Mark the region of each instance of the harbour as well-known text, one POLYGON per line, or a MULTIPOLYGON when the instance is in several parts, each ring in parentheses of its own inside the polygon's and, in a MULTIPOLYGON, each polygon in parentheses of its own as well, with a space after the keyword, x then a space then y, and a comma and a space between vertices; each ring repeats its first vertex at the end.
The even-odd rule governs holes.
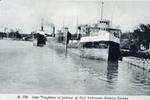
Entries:
POLYGON ((0 62, 1 69, 0 74, 0 78, 1 84, 0 93, 5 94, 5 93, 10 94, 19 94, 17 93, 28 94, 32 93, 39 94, 67 94, 71 95, 71 94, 102 95, 112 95, 110 94, 117 95, 149 95, 150 87, 150 73, 147 71, 136 67, 130 64, 123 62, 112 62, 108 63, 107 61, 102 60, 92 60, 78 57, 72 54, 65 54, 65 50, 61 49, 53 49, 47 46, 43 47, 39 47, 33 46, 32 42, 19 41, 9 40, 0 40, 0 44, 6 44, 0 47, 0 62))
POLYGON ((9 1, 0 0, 0 45, 0 95, 11 94, 37 94, 37 96, 19 95, 16 97, 20 99, 79 99, 85 100, 87 99, 118 100, 129 99, 123 95, 132 96, 150 96, 150 19, 150 15, 148 15, 150 4, 148 1, 138 2, 124 1, 108 1, 106 2, 97 0, 93 1, 76 0, 72 1, 60 0, 56 1, 52 0, 39 1, 29 0, 24 1, 16 0, 9 1), (72 97, 72 95, 82 95, 78 97, 72 97), (104 94, 104 98, 99 97, 104 94), (60 94, 63 97, 59 97, 60 94), (58 97, 54 96, 58 95, 58 97))

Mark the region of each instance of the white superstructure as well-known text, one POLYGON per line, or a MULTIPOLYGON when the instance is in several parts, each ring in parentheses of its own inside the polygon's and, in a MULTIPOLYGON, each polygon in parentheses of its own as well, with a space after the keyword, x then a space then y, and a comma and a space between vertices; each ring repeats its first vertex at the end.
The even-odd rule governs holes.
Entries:
POLYGON ((109 21, 99 21, 97 25, 96 23, 95 26, 90 26, 92 25, 88 26, 84 26, 83 29, 81 26, 81 35, 84 30, 86 32, 83 34, 86 34, 82 36, 80 42, 91 42, 106 41, 110 41, 120 44, 120 36, 121 32, 120 29, 111 28, 109 24, 109 21))

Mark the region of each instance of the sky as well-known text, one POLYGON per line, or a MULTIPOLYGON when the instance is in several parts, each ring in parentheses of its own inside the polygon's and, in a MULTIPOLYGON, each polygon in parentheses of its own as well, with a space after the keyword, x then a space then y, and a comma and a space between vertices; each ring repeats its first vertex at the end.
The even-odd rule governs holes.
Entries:
MULTIPOLYGON (((95 23, 100 19, 101 13, 101 0, 1 0, 0 3, 0 31, 4 31, 4 28, 7 27, 7 32, 11 29, 19 29, 24 33, 31 33, 32 31, 39 30, 40 28, 41 23, 41 19, 43 19, 48 23, 52 23, 56 26, 56 30, 61 29, 62 25, 63 26, 69 27, 69 29, 73 34, 76 30, 77 25, 84 24, 90 24, 95 23)), ((103 18, 112 21, 112 25, 119 28, 124 32, 129 31, 133 31, 140 24, 146 24, 150 23, 150 1, 142 1, 138 0, 134 1, 129 0, 125 1, 108 0, 104 1, 103 15, 103 18)), ((49 31, 52 31, 51 27, 47 24, 45 24, 45 28, 49 31)))

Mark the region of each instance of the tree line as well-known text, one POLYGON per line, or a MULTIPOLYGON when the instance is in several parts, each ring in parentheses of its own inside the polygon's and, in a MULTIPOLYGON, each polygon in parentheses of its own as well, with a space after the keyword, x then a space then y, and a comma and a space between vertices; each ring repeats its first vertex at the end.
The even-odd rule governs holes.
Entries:
POLYGON ((11 38, 17 40, 27 40, 31 39, 34 33, 34 32, 29 33, 31 34, 25 34, 23 33, 19 30, 15 30, 11 29, 10 32, 0 32, 0 39, 7 37, 7 38, 11 38))
POLYGON ((141 24, 132 32, 127 32, 122 34, 121 39, 121 48, 125 49, 129 49, 131 51, 136 52, 141 49, 140 46, 142 45, 146 48, 144 49, 149 49, 150 41, 150 24, 141 24))

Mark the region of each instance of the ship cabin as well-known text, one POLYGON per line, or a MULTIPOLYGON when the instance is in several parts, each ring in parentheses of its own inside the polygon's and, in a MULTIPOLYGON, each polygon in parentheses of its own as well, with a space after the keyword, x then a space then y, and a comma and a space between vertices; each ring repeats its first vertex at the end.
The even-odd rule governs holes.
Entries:
MULTIPOLYGON (((109 40, 110 42, 112 37, 113 39, 113 36, 115 40, 115 38, 120 40, 121 32, 121 30, 117 28, 112 28, 110 25, 110 21, 106 20, 104 21, 100 20, 102 21, 98 21, 96 24, 88 25, 83 25, 79 26, 78 30, 79 28, 79 33, 80 33, 82 37, 87 37, 102 36, 102 35, 105 36, 107 39, 106 40, 110 39, 109 40)), ((116 42, 121 43, 119 41, 116 42)))
POLYGON ((80 26, 79 30, 80 29, 81 38, 80 42, 86 46, 84 47, 98 47, 102 45, 106 45, 104 47, 108 44, 110 43, 108 42, 113 42, 119 44, 120 44, 120 42, 121 30, 116 28, 112 28, 110 25, 110 21, 106 20, 101 21, 103 20, 99 21, 95 24, 91 25, 84 25, 80 26))
POLYGON ((108 56, 109 60, 116 60, 120 59, 121 55, 120 57, 120 42, 121 30, 117 28, 112 28, 111 24, 110 26, 110 21, 98 21, 98 23, 91 25, 83 25, 80 27, 80 31, 82 38, 81 36, 80 43, 81 43, 83 48, 99 48, 99 50, 105 50, 107 51, 109 55, 108 56))

